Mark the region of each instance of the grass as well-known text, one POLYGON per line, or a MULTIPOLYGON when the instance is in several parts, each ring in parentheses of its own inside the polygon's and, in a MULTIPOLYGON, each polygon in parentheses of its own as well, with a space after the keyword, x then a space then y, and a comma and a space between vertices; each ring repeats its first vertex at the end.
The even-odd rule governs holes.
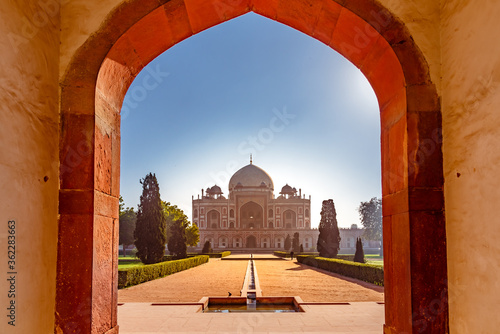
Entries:
POLYGON ((377 260, 373 260, 369 258, 365 259, 366 261, 366 263, 379 266, 382 267, 383 267, 384 264, 383 259, 377 260))
POLYGON ((144 265, 140 260, 134 257, 119 257, 118 265, 118 269, 127 269, 133 267, 140 266, 144 265), (121 260, 128 260, 126 261, 119 261, 121 260))
MULTIPOLYGON (((383 267, 384 265, 383 257, 382 257, 378 254, 365 254, 365 259, 366 263, 383 267)), ((353 254, 344 254, 347 255, 355 255, 353 254)))

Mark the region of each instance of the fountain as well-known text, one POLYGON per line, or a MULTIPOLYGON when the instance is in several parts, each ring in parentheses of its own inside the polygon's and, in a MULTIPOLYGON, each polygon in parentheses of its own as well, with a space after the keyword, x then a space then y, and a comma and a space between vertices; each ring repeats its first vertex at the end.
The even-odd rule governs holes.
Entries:
POLYGON ((299 306, 299 302, 293 297, 263 297, 258 277, 256 268, 252 254, 248 264, 242 290, 241 288, 240 297, 208 297, 201 300, 205 302, 204 312, 217 312, 221 313, 242 312, 303 312, 302 308, 299 306))

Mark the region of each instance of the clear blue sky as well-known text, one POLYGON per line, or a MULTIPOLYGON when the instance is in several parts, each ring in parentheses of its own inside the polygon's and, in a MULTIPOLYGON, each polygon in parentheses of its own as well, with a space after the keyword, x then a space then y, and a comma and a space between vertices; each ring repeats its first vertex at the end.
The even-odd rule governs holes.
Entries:
POLYGON ((201 189, 218 184, 226 196, 228 179, 235 171, 249 163, 249 156, 252 151, 254 164, 266 170, 274 181, 276 196, 286 183, 311 196, 312 226, 318 226, 322 200, 332 198, 336 206, 339 226, 346 227, 359 222, 357 208, 362 201, 381 196, 380 128, 379 111, 375 94, 363 74, 342 56, 322 43, 289 27, 254 14, 247 14, 200 33, 176 45, 151 62, 137 77, 127 93, 122 112, 121 193, 127 206, 137 207, 142 190, 139 180, 150 172, 157 173, 162 199, 178 205, 191 219, 191 196, 200 194, 201 189))

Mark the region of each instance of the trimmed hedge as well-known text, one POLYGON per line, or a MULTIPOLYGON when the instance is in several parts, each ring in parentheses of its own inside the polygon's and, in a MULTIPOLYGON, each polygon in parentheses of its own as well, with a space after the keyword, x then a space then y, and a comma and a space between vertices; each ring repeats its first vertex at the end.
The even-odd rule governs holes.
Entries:
POLYGON ((342 275, 365 281, 371 283, 383 286, 384 284, 384 271, 382 267, 363 263, 359 263, 338 259, 299 255, 297 257, 298 262, 342 275))
POLYGON ((290 257, 290 253, 289 252, 281 251, 275 251, 272 253, 276 256, 285 258, 286 257, 290 257))
POLYGON ((336 258, 347 261, 353 261, 354 259, 354 255, 348 255, 342 254, 338 254, 336 258))
POLYGON ((214 253, 205 253, 195 254, 198 255, 205 255, 210 257, 211 258, 220 258, 225 257, 231 255, 231 251, 222 251, 224 252, 214 253))
MULTIPOLYGON (((287 258, 285 257, 290 257, 290 252, 280 251, 275 251, 274 250, 273 255, 280 257, 287 258)), ((294 256, 302 255, 315 256, 319 255, 319 253, 317 252, 304 252, 300 253, 294 253, 294 256)))
POLYGON ((119 289, 135 285, 162 277, 188 269, 202 264, 208 262, 209 258, 209 257, 203 255, 185 259, 168 261, 155 264, 141 266, 118 270, 118 287, 119 289))

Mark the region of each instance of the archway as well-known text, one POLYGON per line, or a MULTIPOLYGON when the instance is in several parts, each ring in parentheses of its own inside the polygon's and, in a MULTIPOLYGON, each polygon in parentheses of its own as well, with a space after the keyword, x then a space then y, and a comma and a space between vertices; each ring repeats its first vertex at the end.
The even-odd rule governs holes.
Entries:
POLYGON ((256 248, 257 246, 257 241, 255 236, 251 235, 247 237, 246 242, 246 248, 256 248))
POLYGON ((262 207, 258 204, 254 202, 250 201, 250 202, 244 204, 240 209, 240 224, 243 229, 248 229, 259 228, 263 227, 263 211, 262 207))
POLYGON ((211 229, 215 229, 220 227, 220 213, 216 210, 209 210, 211 211, 207 212, 207 218, 206 216, 207 222, 207 228, 211 229))
POLYGON ((448 323, 446 241, 444 213, 442 158, 440 134, 441 122, 440 102, 428 72, 428 65, 404 25, 374 0, 347 1, 341 0, 296 0, 280 1, 246 0, 208 0, 204 1, 164 0, 145 3, 139 0, 131 0, 117 7, 99 29, 77 51, 61 83, 60 181, 58 255, 56 305, 56 332, 70 332, 77 327, 81 332, 112 333, 117 332, 117 277, 118 213, 120 142, 119 115, 124 96, 132 81, 145 65, 162 52, 189 36, 227 20, 251 11, 290 26, 332 47, 360 68, 371 83, 378 98, 381 114, 382 179, 384 227, 386 333, 412 332, 447 333, 448 323))
POLYGON ((283 222, 283 226, 286 228, 296 228, 297 226, 297 222, 296 213, 292 210, 287 210, 283 212, 282 216, 283 222))

